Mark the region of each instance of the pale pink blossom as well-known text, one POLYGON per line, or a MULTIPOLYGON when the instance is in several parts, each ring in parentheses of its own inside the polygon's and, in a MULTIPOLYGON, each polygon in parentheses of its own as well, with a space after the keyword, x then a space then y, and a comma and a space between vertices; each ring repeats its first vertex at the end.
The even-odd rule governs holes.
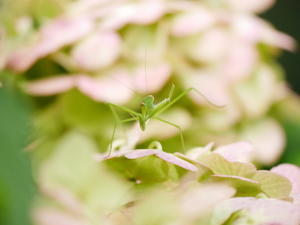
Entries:
POLYGON ((212 28, 214 29, 210 29, 205 32, 200 36, 195 44, 190 46, 189 55, 195 60, 206 63, 212 63, 212 64, 216 63, 221 60, 223 60, 227 53, 230 46, 229 44, 232 38, 226 30, 218 28, 212 28))
POLYGON ((31 94, 29 95, 46 96, 53 95, 57 94, 62 93, 76 86, 76 78, 75 80, 76 75, 67 75, 69 76, 63 75, 65 76, 59 76, 42 79, 41 79, 27 83, 24 87, 27 93, 31 94))
POLYGON ((92 77, 82 74, 75 74, 67 76, 60 76, 49 78, 39 80, 30 82, 25 85, 25 91, 33 95, 42 96, 53 95, 61 93, 67 91, 72 88, 77 88, 83 93, 96 101, 105 102, 109 102, 117 104, 122 104, 127 102, 131 98, 133 94, 132 90, 125 85, 131 80, 128 76, 121 72, 118 72, 112 76, 106 76, 102 78, 96 78, 92 77))
POLYGON ((87 223, 80 218, 78 218, 73 215, 58 209, 47 207, 41 207, 37 209, 36 208, 33 215, 33 219, 37 224, 42 225, 82 225, 87 223))
POLYGON ((132 3, 125 2, 113 7, 109 10, 109 14, 105 14, 106 16, 104 17, 100 27, 105 30, 117 30, 122 27, 129 23, 136 24, 140 24, 145 25, 153 23, 159 19, 164 14, 166 9, 163 1, 157 0, 143 0, 143 1, 132 3))
POLYGON ((213 12, 212 12, 208 9, 200 7, 196 7, 188 11, 184 12, 177 15, 175 17, 172 21, 171 29, 171 33, 175 36, 180 37, 195 34, 204 30, 212 26, 216 21, 216 17, 213 12))
POLYGON ((278 174, 283 176, 289 179, 289 180, 292 184, 292 194, 293 196, 300 195, 300 167, 290 164, 281 164, 277 166, 272 168, 271 171, 278 174))
POLYGON ((232 45, 229 45, 230 50, 228 52, 227 50, 227 55, 224 59, 223 64, 221 67, 221 71, 220 71, 228 80, 230 82, 236 83, 250 76, 252 73, 255 67, 256 63, 258 63, 258 53, 253 43, 241 40, 231 40, 232 45))
POLYGON ((151 155, 154 155, 168 162, 191 171, 197 171, 198 169, 197 167, 190 163, 182 159, 181 159, 170 153, 167 153, 161 150, 157 149, 141 149, 137 150, 134 150, 130 152, 125 154, 125 157, 129 159, 134 159, 143 157, 151 155))
POLYGON ((294 39, 290 36, 286 34, 275 30, 270 28, 268 30, 267 26, 262 35, 262 41, 266 43, 277 47, 286 50, 291 51, 295 51, 297 45, 294 39))
POLYGON ((156 21, 162 17, 165 14, 166 10, 165 4, 163 0, 142 0, 136 4, 135 12, 130 20, 131 23, 137 24, 141 24, 145 25, 150 24, 156 21))
MULTIPOLYGON (((218 131, 223 131, 223 132, 229 129, 240 120, 242 116, 242 112, 241 112, 238 104, 231 99, 229 99, 229 101, 224 107, 220 108, 215 108, 208 111, 208 113, 204 114, 201 119, 202 122, 208 127, 213 130, 218 131)), ((221 142, 225 143, 229 141, 233 141, 235 139, 230 137, 234 134, 230 133, 226 133, 229 135, 220 137, 221 142)), ((210 137, 209 141, 216 141, 216 139, 211 139, 210 137)))
POLYGON ((247 221, 251 220, 253 224, 264 224, 269 225, 273 224, 288 225, 298 225, 300 220, 300 205, 294 204, 290 202, 274 199, 262 199, 241 197, 239 198, 234 198, 223 201, 218 204, 214 211, 212 216, 211 225, 220 225, 224 223, 233 213, 238 211, 243 210, 240 217, 236 217, 234 224, 248 224, 247 221))
MULTIPOLYGON (((227 14, 226 13, 225 18, 228 22, 230 30, 237 39, 241 39, 242 41, 246 41, 250 43, 258 43, 261 38, 261 32, 262 34, 264 28, 262 24, 264 23, 263 21, 254 16, 250 14, 227 14)), ((252 47, 256 48, 255 46, 252 47)))
POLYGON ((254 147, 254 161, 261 164, 269 165, 275 162, 280 157, 282 152, 285 145, 285 136, 283 130, 277 122, 272 119, 266 119, 249 126, 243 131, 241 132, 240 139, 248 141, 252 143, 254 147))
POLYGON ((120 54, 121 48, 121 40, 118 34, 114 32, 103 32, 99 31, 91 35, 77 45, 76 45, 71 54, 75 62, 79 68, 88 71, 96 71, 105 67, 109 66, 114 63, 120 54))
MULTIPOLYGON (((63 187, 53 187, 55 186, 49 187, 52 185, 47 185, 47 181, 45 179, 44 182, 42 182, 40 186, 41 190, 42 193, 53 200, 57 201, 60 205, 65 207, 73 213, 78 216, 83 214, 84 212, 84 207, 76 195, 69 190, 63 187)), ((41 179, 43 179, 42 176, 41 179)))
POLYGON ((133 95, 133 91, 128 88, 126 84, 130 83, 130 78, 122 71, 117 71, 111 76, 106 76, 102 78, 94 78, 87 76, 82 76, 78 77, 77 86, 79 90, 96 101, 109 102, 117 104, 123 104, 127 102, 133 95))
POLYGON ((163 150, 159 149, 137 149, 133 150, 130 150, 116 151, 107 155, 108 154, 99 154, 94 157, 98 161, 107 160, 112 159, 118 157, 124 157, 128 159, 134 159, 141 158, 153 155, 165 161, 191 171, 197 171, 198 169, 196 166, 174 155, 170 153, 164 152, 163 150))
POLYGON ((249 1, 233 0, 225 0, 225 1, 230 8, 238 12, 258 13, 260 13, 268 9, 269 8, 274 4, 275 0, 253 0, 249 1))
POLYGON ((39 59, 45 57, 45 56, 58 50, 64 46, 75 42, 80 39, 92 30, 93 26, 92 21, 84 18, 58 18, 52 22, 51 22, 43 27, 38 34, 38 38, 37 42, 33 42, 30 46, 23 48, 12 53, 8 60, 7 65, 10 68, 16 71, 20 72, 24 71, 28 69, 39 59))
POLYGON ((59 76, 41 79, 29 82, 24 87, 26 92, 32 95, 40 96, 55 95, 69 90, 76 87, 83 93, 88 96, 97 101, 117 103, 123 104, 130 100, 134 93, 137 92, 145 94, 148 93, 153 93, 157 91, 166 83, 170 76, 170 70, 169 66, 165 64, 155 66, 151 66, 149 69, 150 74, 145 74, 143 67, 138 67, 130 74, 128 70, 124 69, 116 69, 109 72, 104 77, 94 77, 83 74, 71 74, 67 76, 59 76))
POLYGON ((192 221, 202 216, 204 216, 212 210, 216 204, 217 204, 221 201, 228 199, 233 196, 236 192, 235 188, 234 188, 227 184, 223 183, 210 183, 206 184, 193 184, 193 186, 189 186, 185 193, 180 196, 180 207, 181 211, 185 217, 185 222, 192 221))
POLYGON ((195 160, 196 160, 203 154, 211 152, 213 147, 214 147, 214 143, 212 142, 208 144, 203 147, 200 147, 194 148, 188 151, 185 155, 189 158, 195 160))
POLYGON ((221 146, 214 150, 214 152, 219 154, 229 161, 235 162, 233 161, 244 162, 251 162, 252 160, 254 148, 252 144, 248 142, 244 142, 240 141, 242 142, 237 142, 230 144, 221 146))
POLYGON ((246 115, 253 118, 256 118, 265 114, 266 114, 270 107, 274 102, 274 101, 278 99, 278 92, 280 89, 279 79, 275 75, 276 71, 271 67, 267 65, 262 64, 257 67, 255 73, 251 76, 241 82, 234 88, 236 96, 237 101, 243 108, 246 115))
POLYGON ((193 72, 189 74, 189 78, 185 80, 186 87, 189 88, 194 88, 204 94, 204 95, 207 99, 203 98, 200 94, 192 90, 189 94, 196 103, 201 104, 208 104, 207 100, 215 104, 215 105, 226 106, 230 101, 230 97, 229 93, 228 86, 224 81, 222 77, 219 76, 212 71, 198 70, 200 71, 193 71, 193 72))
POLYGON ((133 72, 131 76, 132 76, 132 82, 131 82, 134 89, 136 91, 143 94, 154 93, 160 90, 166 82, 167 82, 171 75, 171 69, 169 65, 165 63, 161 64, 153 65, 146 65, 137 67, 133 72))
POLYGON ((272 25, 261 19, 247 14, 239 14, 229 15, 228 13, 225 17, 229 24, 230 28, 234 35, 243 40, 248 41, 253 43, 263 43, 290 51, 294 51, 296 47, 296 43, 294 39, 288 35, 274 29, 272 25))

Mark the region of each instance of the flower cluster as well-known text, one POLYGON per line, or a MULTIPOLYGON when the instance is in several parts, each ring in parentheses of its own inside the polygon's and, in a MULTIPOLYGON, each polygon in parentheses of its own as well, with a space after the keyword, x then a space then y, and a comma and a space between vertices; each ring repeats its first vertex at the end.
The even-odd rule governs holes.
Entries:
MULTIPOLYGON (((279 158, 285 144, 285 138, 281 127, 268 113, 271 106, 288 95, 288 91, 281 77, 281 71, 272 58, 277 49, 294 50, 294 39, 274 29, 266 22, 254 15, 270 7, 274 2, 270 0, 254 1, 247 3, 231 0, 209 1, 169 1, 165 0, 115 1, 82 0, 69 3, 61 14, 48 22, 43 22, 38 31, 33 31, 28 18, 22 18, 18 23, 18 29, 26 37, 8 57, 7 66, 18 73, 25 73, 30 79, 21 85, 27 93, 36 96, 48 96, 67 92, 74 88, 95 101, 129 105, 136 93, 145 94, 158 92, 170 82, 174 83, 179 90, 193 87, 200 91, 210 102, 227 106, 219 110, 209 106, 203 97, 194 92, 189 93, 193 103, 193 117, 184 104, 177 103, 178 108, 165 116, 173 118, 188 133, 198 133, 197 140, 191 140, 190 146, 202 144, 212 141, 224 144, 239 140, 247 140, 254 143, 256 151, 254 159, 259 164, 272 164, 279 158), (37 65, 45 59, 54 67, 47 73, 37 65), (263 136, 273 136, 275 141, 269 142, 263 136), (268 151, 263 148, 266 144, 270 146, 268 151), (197 123, 190 122, 197 119, 197 123)), ((163 138, 179 134, 166 128, 165 135, 154 132, 150 132, 152 138, 163 138)))
POLYGON ((97 145, 87 136, 77 132, 73 132, 66 135, 56 146, 55 151, 45 164, 41 167, 38 180, 41 184, 41 191, 43 195, 39 201, 38 207, 34 210, 34 217, 39 225, 52 225, 62 221, 66 224, 109 224, 113 225, 126 224, 174 224, 178 225, 209 224, 215 225, 228 224, 267 224, 298 225, 300 220, 300 168, 290 164, 283 164, 273 168, 269 171, 256 169, 254 165, 248 162, 252 147, 250 143, 240 142, 216 148, 211 144, 201 148, 192 149, 185 154, 177 153, 172 154, 164 152, 158 142, 152 143, 148 149, 128 149, 124 146, 108 155, 97 154, 97 145))
MULTIPOLYGON (((27 16, 16 21, 15 38, 7 36, 0 58, 0 66, 22 75, 16 77, 16 82, 35 102, 35 141, 30 147, 40 193, 33 210, 33 217, 36 224, 41 225, 63 224, 70 225, 132 225, 136 224, 183 225, 205 224, 218 225, 266 224, 297 225, 300 220, 300 168, 289 164, 282 164, 267 171, 257 169, 255 165, 271 165, 278 160, 285 146, 285 134, 275 115, 270 112, 273 106, 292 97, 283 78, 282 72, 275 58, 280 49, 293 51, 295 47, 294 39, 276 30, 269 24, 257 16, 273 4, 274 0, 253 0, 249 1, 231 0, 79 0, 66 1, 56 17, 49 19, 27 16), (174 97, 191 90, 171 107, 162 113, 161 117, 179 126, 181 130, 158 121, 150 121, 143 133, 134 122, 118 128, 114 139, 114 117, 106 103, 129 107, 133 110, 139 110, 141 96, 152 94, 160 100, 166 97, 171 84, 175 84, 174 97), (178 148, 180 140, 179 130, 183 131, 185 144, 190 150, 185 152, 178 148)), ((116 111, 124 119, 127 114, 116 111)))

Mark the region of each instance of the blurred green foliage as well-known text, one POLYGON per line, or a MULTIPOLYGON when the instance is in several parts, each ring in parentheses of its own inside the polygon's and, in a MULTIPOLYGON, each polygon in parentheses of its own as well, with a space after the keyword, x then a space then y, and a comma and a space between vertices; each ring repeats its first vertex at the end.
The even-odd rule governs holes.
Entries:
POLYGON ((16 91, 2 86, 0 89, 0 225, 30 225, 29 212, 28 208, 30 207, 32 197, 34 193, 34 188, 31 170, 29 162, 27 158, 27 154, 24 150, 28 140, 30 129, 30 112, 29 107, 24 100, 22 96, 17 94, 16 91))

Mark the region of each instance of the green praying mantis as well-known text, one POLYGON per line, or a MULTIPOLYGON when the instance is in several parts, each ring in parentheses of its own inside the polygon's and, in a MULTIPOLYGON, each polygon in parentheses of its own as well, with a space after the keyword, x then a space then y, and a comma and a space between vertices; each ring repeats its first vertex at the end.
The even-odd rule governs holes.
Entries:
POLYGON ((207 97, 195 88, 189 88, 184 90, 177 96, 173 100, 172 97, 176 85, 172 84, 168 97, 164 99, 157 103, 155 103, 154 95, 148 95, 145 97, 143 99, 140 106, 140 112, 134 111, 127 107, 110 103, 108 103, 109 106, 117 123, 115 123, 112 136, 112 139, 108 155, 112 152, 112 143, 115 137, 116 129, 117 124, 121 124, 127 122, 138 121, 140 129, 143 131, 145 131, 150 120, 156 120, 174 127, 178 129, 180 134, 181 144, 184 151, 185 149, 185 145, 184 141, 183 132, 180 126, 176 124, 161 118, 159 116, 191 91, 195 91, 200 95, 210 104, 217 107, 224 107, 213 103, 207 99, 207 97), (115 109, 115 108, 119 109, 128 113, 132 117, 122 120, 121 121, 115 109))

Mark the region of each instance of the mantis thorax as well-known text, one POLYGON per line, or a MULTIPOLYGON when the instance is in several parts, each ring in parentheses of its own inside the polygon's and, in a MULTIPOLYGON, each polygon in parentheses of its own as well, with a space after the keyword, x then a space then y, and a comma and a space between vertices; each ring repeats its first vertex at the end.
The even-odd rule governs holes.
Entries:
POLYGON ((146 108, 150 108, 154 107, 154 97, 152 95, 148 95, 143 99, 142 104, 142 106, 145 106, 146 108))
POLYGON ((146 125, 151 116, 151 114, 153 111, 155 106, 154 101, 154 97, 151 95, 147 95, 143 100, 141 104, 141 118, 139 120, 140 126, 142 130, 144 130, 146 129, 146 125))
POLYGON ((154 103, 154 97, 151 95, 147 95, 143 100, 141 104, 141 112, 143 116, 147 117, 148 114, 152 112, 155 106, 154 103))

